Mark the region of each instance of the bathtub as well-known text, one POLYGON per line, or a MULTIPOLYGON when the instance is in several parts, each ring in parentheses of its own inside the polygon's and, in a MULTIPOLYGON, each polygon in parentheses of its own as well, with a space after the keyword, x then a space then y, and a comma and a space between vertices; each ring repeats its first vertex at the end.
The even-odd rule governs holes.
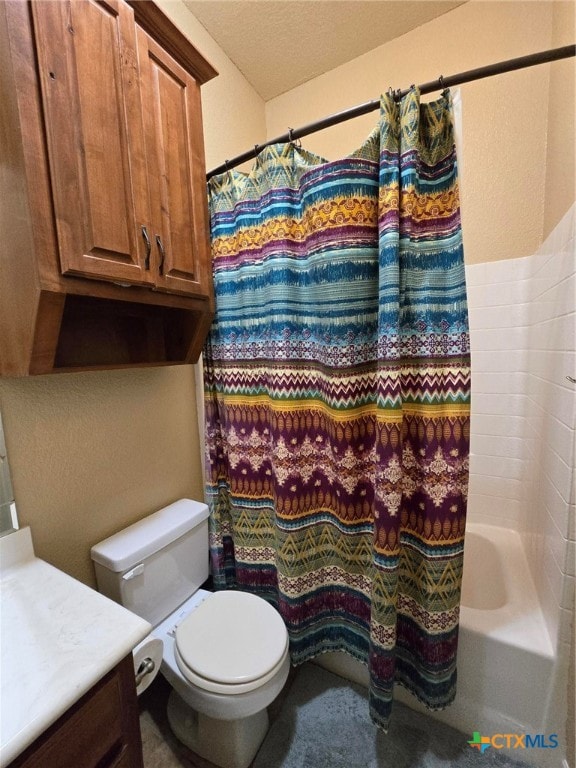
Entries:
MULTIPOLYGON (((542 733, 554 663, 554 653, 519 534, 509 529, 486 525, 468 523, 466 534, 462 603, 460 617, 457 694, 454 703, 444 711, 429 713, 433 717, 465 733, 542 733)), ((341 652, 321 655, 315 662, 337 674, 364 685, 368 684, 367 669, 341 652)), ((397 684, 394 697, 420 712, 427 712, 411 694, 397 684)))
POLYGON ((462 710, 455 714, 453 724, 463 730, 480 730, 488 733, 501 732, 504 726, 515 732, 542 732, 546 713, 555 655, 519 534, 512 530, 481 524, 468 524, 466 533, 459 636, 457 697, 450 710, 462 710))

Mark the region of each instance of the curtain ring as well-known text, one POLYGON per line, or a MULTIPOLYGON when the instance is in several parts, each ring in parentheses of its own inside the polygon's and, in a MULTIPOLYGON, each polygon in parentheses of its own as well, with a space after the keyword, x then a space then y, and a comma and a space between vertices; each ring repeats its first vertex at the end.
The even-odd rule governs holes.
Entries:
POLYGON ((229 164, 229 160, 225 160, 224 163, 224 164, 226 171, 229 171, 230 169, 229 164))
POLYGON ((254 153, 255 157, 257 156, 260 150, 260 145, 256 144, 254 146, 254 153))
POLYGON ((294 130, 293 128, 288 128, 288 139, 290 144, 298 149, 301 148, 301 141, 298 139, 295 140, 293 136, 294 130))

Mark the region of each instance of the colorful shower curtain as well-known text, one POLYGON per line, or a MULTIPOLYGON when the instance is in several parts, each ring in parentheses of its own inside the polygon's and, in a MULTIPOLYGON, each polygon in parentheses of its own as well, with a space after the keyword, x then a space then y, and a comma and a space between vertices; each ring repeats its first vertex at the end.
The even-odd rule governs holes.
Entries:
POLYGON ((292 662, 298 664, 326 651, 342 650, 368 665, 370 677, 370 710, 373 720, 386 730, 390 716, 394 681, 401 683, 431 709, 443 708, 455 697, 457 637, 468 475, 469 409, 469 341, 456 160, 449 94, 423 105, 417 88, 397 104, 388 94, 382 97, 379 125, 359 150, 343 160, 329 162, 290 143, 264 148, 249 175, 231 170, 209 181, 216 316, 204 351, 208 498, 211 515, 211 557, 215 588, 236 588, 259 594, 277 606, 289 630, 292 662))

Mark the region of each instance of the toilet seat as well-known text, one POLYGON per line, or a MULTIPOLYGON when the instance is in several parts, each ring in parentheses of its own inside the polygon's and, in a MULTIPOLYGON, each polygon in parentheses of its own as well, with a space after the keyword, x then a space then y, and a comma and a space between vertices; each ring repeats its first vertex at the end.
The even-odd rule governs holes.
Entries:
POLYGON ((197 687, 211 692, 231 695, 248 692, 263 685, 275 675, 285 662, 288 652, 288 635, 283 620, 275 609, 263 599, 249 593, 233 591, 222 591, 211 594, 190 614, 178 626, 175 633, 174 654, 178 667, 185 678, 197 687))

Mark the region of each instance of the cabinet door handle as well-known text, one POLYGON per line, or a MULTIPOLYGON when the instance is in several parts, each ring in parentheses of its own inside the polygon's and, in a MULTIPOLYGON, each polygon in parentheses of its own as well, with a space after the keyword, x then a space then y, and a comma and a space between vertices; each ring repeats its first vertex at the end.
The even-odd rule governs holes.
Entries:
POLYGON ((158 249, 160 253, 159 274, 163 276, 163 270, 165 258, 165 250, 160 236, 156 234, 155 238, 158 249))
POLYGON ((151 243, 150 238, 149 238, 146 226, 142 225, 141 230, 142 236, 144 240, 146 249, 145 264, 145 270, 150 270, 150 265, 151 243))

